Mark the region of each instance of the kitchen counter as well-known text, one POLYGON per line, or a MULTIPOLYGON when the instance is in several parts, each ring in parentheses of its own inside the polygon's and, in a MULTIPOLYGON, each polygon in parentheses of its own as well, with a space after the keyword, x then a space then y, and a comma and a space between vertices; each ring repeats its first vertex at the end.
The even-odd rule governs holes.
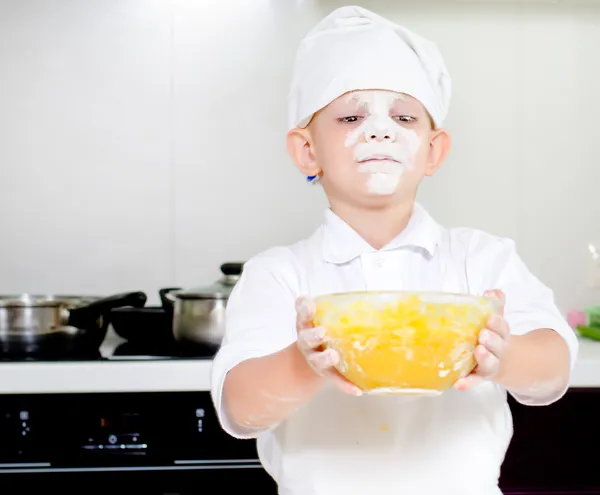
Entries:
MULTIPOLYGON (((159 359, 137 359, 128 357, 121 359, 91 361, 51 362, 8 362, 0 363, 0 394, 123 392, 198 391, 210 391, 210 375, 211 359, 159 359)), ((581 338, 579 358, 574 371, 571 388, 595 387, 600 388, 600 342, 581 338)), ((108 355, 115 346, 124 341, 110 331, 100 351, 104 355, 108 355)))

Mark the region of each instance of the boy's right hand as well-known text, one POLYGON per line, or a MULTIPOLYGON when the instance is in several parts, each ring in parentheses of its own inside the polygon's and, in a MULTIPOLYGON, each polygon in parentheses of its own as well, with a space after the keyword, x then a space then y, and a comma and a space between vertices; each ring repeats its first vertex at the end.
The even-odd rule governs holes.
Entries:
POLYGON ((310 299, 301 297, 297 299, 296 304, 297 319, 298 347, 309 365, 317 374, 329 377, 337 386, 342 391, 348 394, 355 395, 362 395, 362 391, 350 382, 341 376, 334 366, 338 363, 340 358, 338 353, 332 348, 322 348, 326 342, 326 329, 323 327, 314 327, 312 320, 316 310, 314 302, 310 299))

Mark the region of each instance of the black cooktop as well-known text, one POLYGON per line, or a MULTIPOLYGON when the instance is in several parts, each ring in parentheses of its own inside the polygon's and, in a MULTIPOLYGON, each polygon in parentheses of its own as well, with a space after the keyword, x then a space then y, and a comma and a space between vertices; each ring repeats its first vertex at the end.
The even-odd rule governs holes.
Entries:
POLYGON ((124 359, 211 359, 216 353, 219 348, 210 346, 193 343, 187 343, 183 344, 172 341, 158 343, 150 342, 132 342, 126 341, 119 344, 109 353, 103 358, 111 360, 124 359))
POLYGON ((189 342, 180 343, 171 338, 156 339, 156 338, 128 340, 122 338, 109 329, 103 342, 99 348, 85 349, 72 349, 68 350, 63 346, 47 346, 36 349, 28 348, 26 352, 13 348, 4 350, 0 348, 0 362, 34 362, 47 361, 64 362, 71 361, 75 362, 98 361, 126 361, 180 359, 212 359, 217 352, 218 347, 189 342))

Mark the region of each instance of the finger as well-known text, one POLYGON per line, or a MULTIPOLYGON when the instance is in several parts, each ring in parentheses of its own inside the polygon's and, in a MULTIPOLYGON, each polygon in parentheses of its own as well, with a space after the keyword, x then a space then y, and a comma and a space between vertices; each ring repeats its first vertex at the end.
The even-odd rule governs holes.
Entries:
POLYGON ((484 378, 475 373, 473 373, 457 380, 454 385, 454 388, 461 391, 466 391, 471 390, 479 385, 485 381, 484 378))
POLYGON ((329 375, 336 386, 344 393, 359 396, 363 394, 363 391, 359 388, 341 376, 337 371, 338 370, 334 370, 329 373, 329 375))
POLYGON ((504 313, 505 299, 505 295, 502 290, 495 289, 493 290, 487 290, 484 292, 484 296, 497 300, 499 303, 499 314, 503 315, 504 313))
POLYGON ((310 352, 305 356, 309 364, 316 372, 320 374, 324 374, 328 370, 334 366, 339 362, 339 354, 333 349, 330 348, 323 351, 314 351, 310 352))
POLYGON ((316 309, 314 302, 309 298, 305 297, 301 297, 297 299, 296 303, 297 321, 296 319, 297 328, 307 328, 312 327, 312 319, 314 316, 316 309))
POLYGON ((503 339, 507 339, 510 333, 509 327, 506 321, 503 316, 498 315, 494 315, 489 318, 487 326, 489 330, 499 335, 503 339))
POLYGON ((315 327, 303 329, 299 330, 298 335, 298 342, 303 350, 310 350, 315 349, 326 342, 326 329, 320 325, 319 327, 315 327))
POLYGON ((479 335, 479 343, 485 347, 489 352, 499 359, 501 359, 505 351, 506 347, 506 341, 499 334, 487 329, 483 329, 479 335))
POLYGON ((499 359, 491 353, 482 345, 479 345, 475 348, 474 355, 477 362, 476 374, 485 378, 493 376, 496 372, 499 366, 499 359))

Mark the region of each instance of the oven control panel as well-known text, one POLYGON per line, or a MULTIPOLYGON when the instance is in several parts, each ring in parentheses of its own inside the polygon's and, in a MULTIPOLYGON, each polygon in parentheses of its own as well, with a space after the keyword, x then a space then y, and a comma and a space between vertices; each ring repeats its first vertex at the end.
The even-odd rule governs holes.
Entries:
POLYGON ((121 466, 131 467, 212 465, 227 464, 258 464, 255 442, 233 439, 221 429, 208 392, 176 392, 172 393, 12 395, 0 396, 0 472, 23 468, 95 468, 121 466))
POLYGON ((107 451, 117 453, 137 453, 145 451, 148 446, 145 436, 142 432, 141 417, 141 413, 125 413, 104 414, 98 421, 95 429, 90 431, 90 436, 83 441, 82 449, 89 451, 107 451))

